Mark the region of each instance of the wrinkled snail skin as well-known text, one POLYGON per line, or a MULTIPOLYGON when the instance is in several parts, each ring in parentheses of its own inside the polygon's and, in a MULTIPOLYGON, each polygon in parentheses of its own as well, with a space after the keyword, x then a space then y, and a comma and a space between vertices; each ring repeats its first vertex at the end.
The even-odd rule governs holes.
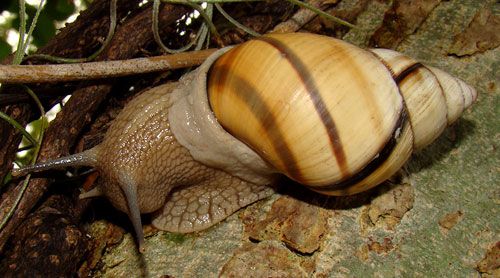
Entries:
POLYGON ((168 116, 172 103, 171 92, 178 84, 169 84, 154 88, 135 98, 124 108, 108 130, 104 140, 97 148, 99 148, 96 167, 102 176, 101 190, 114 206, 123 211, 128 212, 138 235, 142 230, 139 214, 160 211, 154 216, 153 225, 161 229, 179 232, 190 232, 205 229, 238 209, 270 194, 270 189, 233 177, 225 172, 205 165, 193 159, 188 150, 179 144, 171 130, 168 116), (171 194, 172 190, 179 187, 187 188, 171 194), (170 205, 165 207, 166 199, 170 205), (197 188, 197 190, 187 189, 190 187, 197 188), (182 192, 187 190, 191 195, 182 192))
POLYGON ((129 214, 138 238, 140 250, 145 250, 140 213, 154 213, 152 223, 159 229, 178 232, 189 232, 203 230, 222 220, 240 208, 272 194, 271 185, 277 175, 283 174, 317 192, 332 195, 349 195, 366 190, 381 183, 399 170, 413 152, 430 143, 476 99, 476 92, 470 86, 440 70, 419 63, 395 51, 379 49, 364 50, 339 40, 312 34, 277 34, 257 38, 237 46, 219 50, 197 69, 183 76, 179 81, 152 88, 130 101, 113 122, 100 145, 81 153, 13 171, 16 175, 53 168, 85 165, 94 167, 100 172, 101 180, 97 188, 80 197, 105 195, 116 208, 129 214))
POLYGON ((172 91, 185 87, 182 83, 170 83, 152 88, 130 101, 113 121, 101 143, 95 147, 78 154, 41 163, 33 167, 28 167, 12 171, 16 176, 29 172, 71 166, 92 166, 100 172, 100 178, 97 187, 91 191, 81 194, 81 198, 103 195, 118 209, 128 214, 133 224, 141 252, 145 247, 140 214, 155 212, 152 224, 160 229, 176 232, 191 232, 205 229, 224 219, 240 208, 265 197, 270 196, 273 192, 270 187, 246 181, 215 168, 207 166, 193 159, 188 149, 179 144, 171 130, 168 115, 175 95, 172 91))

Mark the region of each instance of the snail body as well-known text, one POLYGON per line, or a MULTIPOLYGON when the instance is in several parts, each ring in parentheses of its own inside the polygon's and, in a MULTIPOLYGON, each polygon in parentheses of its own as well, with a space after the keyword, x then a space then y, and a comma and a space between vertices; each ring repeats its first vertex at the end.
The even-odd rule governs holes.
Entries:
POLYGON ((119 209, 128 213, 133 223, 142 250, 143 240, 140 213, 156 213, 152 224, 163 230, 189 232, 204 229, 220 221, 240 208, 273 193, 268 186, 278 174, 283 174, 315 191, 330 195, 347 195, 357 193, 378 185, 399 170, 413 152, 429 144, 475 100, 476 92, 472 87, 440 70, 422 64, 395 51, 382 49, 364 50, 339 40, 317 35, 296 33, 271 35, 257 38, 232 48, 221 49, 196 70, 186 75, 178 82, 152 88, 131 101, 114 121, 101 144, 82 153, 17 170, 16 174, 70 165, 87 165, 95 167, 101 174, 103 180, 93 192, 85 193, 83 197, 103 194, 119 209))

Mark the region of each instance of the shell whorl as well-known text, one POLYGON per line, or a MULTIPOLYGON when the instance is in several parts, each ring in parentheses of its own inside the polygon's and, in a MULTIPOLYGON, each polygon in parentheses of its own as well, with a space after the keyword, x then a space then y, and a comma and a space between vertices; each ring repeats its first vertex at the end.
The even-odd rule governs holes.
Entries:
POLYGON ((443 71, 436 68, 424 65, 415 60, 396 51, 385 49, 371 49, 370 51, 375 54, 388 69, 397 83, 404 98, 409 115, 414 135, 414 148, 417 150, 421 149, 434 141, 442 132, 446 126, 451 124, 462 114, 463 110, 470 106, 475 100, 477 96, 476 91, 470 86, 461 80, 454 77, 443 71))
POLYGON ((219 123, 231 134, 249 146, 278 171, 297 181, 323 193, 335 195, 353 194, 377 185, 395 173, 410 156, 412 151, 430 143, 439 135, 448 123, 453 121, 475 98, 475 91, 464 83, 439 70, 424 66, 405 56, 393 51, 378 50, 366 51, 342 41, 318 35, 296 33, 292 34, 277 34, 261 37, 236 47, 219 58, 211 68, 207 82, 209 103, 219 123), (465 97, 443 91, 458 89, 465 97))

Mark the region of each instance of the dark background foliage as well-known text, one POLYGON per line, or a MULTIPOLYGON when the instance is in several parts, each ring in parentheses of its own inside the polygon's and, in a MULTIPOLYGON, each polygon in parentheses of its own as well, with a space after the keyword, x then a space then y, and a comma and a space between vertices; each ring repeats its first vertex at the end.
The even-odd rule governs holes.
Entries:
MULTIPOLYGON (((46 44, 49 39, 55 35, 59 24, 64 21, 76 11, 77 7, 74 0, 46 0, 42 11, 38 19, 37 26, 33 33, 33 39, 31 43, 36 47, 40 47, 46 44)), ((12 52, 12 47, 7 42, 7 32, 12 29, 18 30, 20 25, 19 8, 19 0, 2 0, 0 3, 0 13, 7 11, 14 15, 2 25, 0 25, 0 60, 2 59, 12 52)), ((26 12, 28 16, 27 26, 30 26, 32 20, 36 12, 37 6, 26 4, 26 12)), ((86 6, 93 1, 84 0, 80 1, 81 5, 86 6)))

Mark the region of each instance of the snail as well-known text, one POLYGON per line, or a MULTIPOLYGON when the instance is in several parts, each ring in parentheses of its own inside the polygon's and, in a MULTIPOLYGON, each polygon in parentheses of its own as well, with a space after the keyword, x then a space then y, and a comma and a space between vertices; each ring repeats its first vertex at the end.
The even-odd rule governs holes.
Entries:
POLYGON ((178 82, 161 85, 148 90, 128 103, 110 126, 102 143, 91 149, 65 157, 14 170, 15 176, 30 172, 70 166, 90 166, 99 170, 102 182, 91 191, 81 194, 82 198, 105 195, 117 209, 128 213, 135 229, 140 251, 145 250, 140 213, 153 213, 152 224, 159 229, 183 233, 203 230, 222 220, 240 208, 272 194, 271 185, 281 173, 314 191, 329 195, 349 195, 370 189, 392 176, 408 159, 412 152, 428 145, 476 99, 476 91, 464 82, 438 69, 424 65, 398 52, 385 49, 362 49, 337 39, 313 34, 296 33, 261 36, 237 46, 220 49, 195 70, 183 76, 178 82))

